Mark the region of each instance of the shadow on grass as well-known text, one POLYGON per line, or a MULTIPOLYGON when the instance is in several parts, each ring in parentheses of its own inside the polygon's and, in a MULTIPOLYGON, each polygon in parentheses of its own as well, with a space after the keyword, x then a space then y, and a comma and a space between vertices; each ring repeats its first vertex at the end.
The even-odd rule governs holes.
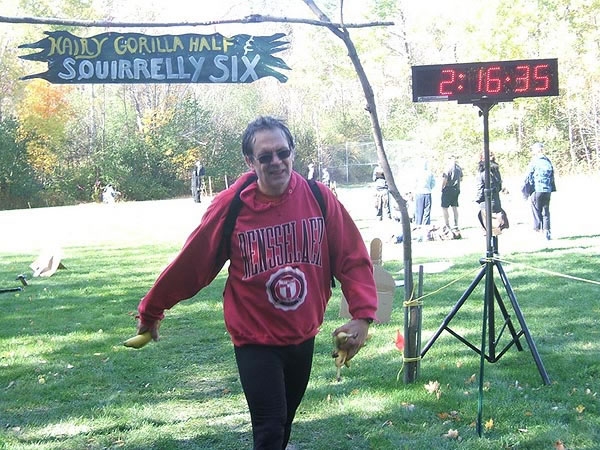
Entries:
MULTIPOLYGON (((249 420, 235 365, 232 347, 222 319, 223 273, 204 292, 168 311, 161 329, 162 340, 139 350, 125 349, 121 342, 135 332, 135 311, 138 303, 176 249, 168 246, 98 252, 98 248, 73 250, 65 263, 68 268, 47 279, 33 279, 23 292, 0 296, 4 318, 0 334, 0 414, 7 447, 25 450, 122 448, 131 449, 224 449, 252 447, 249 420)), ((512 348, 495 364, 485 364, 484 412, 498 424, 479 440, 473 427, 477 412, 479 356, 445 331, 421 362, 420 378, 411 386, 395 381, 403 359, 393 342, 397 331, 403 327, 402 289, 397 290, 391 322, 372 326, 372 339, 343 373, 342 383, 335 382, 330 333, 345 320, 338 317, 340 290, 336 288, 316 343, 313 375, 291 439, 302 450, 436 448, 544 448, 559 439, 569 440, 573 448, 594 448, 591 443, 600 441, 600 407, 594 399, 600 370, 597 355, 600 338, 600 301, 594 287, 533 270, 528 265, 550 270, 562 270, 581 277, 598 277, 600 262, 584 252, 555 248, 533 254, 513 254, 511 263, 504 265, 542 359, 554 384, 544 387, 526 342, 522 353, 512 348), (450 428, 460 430, 461 444, 443 437, 450 428), (432 382, 440 383, 438 389, 424 388, 432 382)), ((450 270, 425 276, 423 313, 423 343, 436 330, 481 267, 472 256, 454 260, 450 270)), ((477 344, 481 336, 483 285, 474 292, 451 324, 477 344)), ((33 260, 34 254, 1 259, 0 280, 11 280, 33 260)), ((402 265, 390 263, 390 269, 399 271, 402 265)))

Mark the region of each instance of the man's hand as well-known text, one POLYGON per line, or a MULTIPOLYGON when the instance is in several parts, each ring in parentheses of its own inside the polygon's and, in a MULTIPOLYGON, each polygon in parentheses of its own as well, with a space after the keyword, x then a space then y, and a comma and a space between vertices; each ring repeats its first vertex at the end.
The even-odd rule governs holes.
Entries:
POLYGON ((337 335, 340 332, 344 332, 351 336, 346 340, 346 342, 340 345, 340 349, 347 352, 347 356, 346 360, 348 361, 356 355, 360 348, 364 346, 368 335, 369 325, 368 321, 361 319, 355 319, 350 321, 338 328, 333 332, 333 336, 337 335))
POLYGON ((138 317, 137 330, 137 334, 142 334, 146 332, 146 331, 150 331, 152 339, 152 340, 157 341, 159 340, 160 336, 159 337, 160 320, 155 321, 152 325, 147 325, 143 324, 141 320, 138 317))

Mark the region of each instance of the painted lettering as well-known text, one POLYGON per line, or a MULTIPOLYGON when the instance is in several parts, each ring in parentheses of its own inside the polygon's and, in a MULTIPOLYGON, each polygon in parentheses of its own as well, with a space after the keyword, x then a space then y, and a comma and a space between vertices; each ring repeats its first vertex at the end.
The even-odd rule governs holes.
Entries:
POLYGON ((128 54, 138 54, 173 53, 184 48, 184 45, 180 37, 176 36, 117 36, 114 40, 113 46, 116 53, 121 56, 128 54))
POLYGON ((66 58, 63 62, 63 68, 66 69, 66 73, 63 73, 62 71, 58 73, 58 77, 64 80, 71 80, 75 78, 77 73, 73 67, 76 61, 72 58, 66 58))
POLYGON ((147 79, 152 77, 151 73, 148 69, 148 65, 146 60, 139 58, 135 58, 133 61, 133 68, 134 78, 137 80, 141 79, 141 73, 147 79))
POLYGON ((247 231, 238 234, 237 239, 243 261, 243 279, 250 278, 273 268, 298 263, 322 266, 322 244, 324 236, 324 220, 321 216, 247 231))
POLYGON ((260 55, 256 54, 251 63, 246 56, 242 56, 242 61, 246 67, 246 70, 240 79, 241 82, 245 82, 248 77, 252 77, 252 80, 255 81, 259 78, 254 69, 260 61, 260 55))
POLYGON ((209 80, 216 83, 229 81, 234 82, 245 82, 249 77, 254 81, 258 80, 258 75, 256 73, 255 68, 260 61, 260 55, 256 55, 251 62, 246 56, 242 56, 241 60, 246 69, 238 81, 239 62, 238 57, 234 55, 230 57, 226 55, 218 55, 214 57, 214 66, 221 71, 220 76, 210 75, 209 80), (231 69, 226 63, 231 61, 231 69))
POLYGON ((88 60, 84 60, 80 62, 79 67, 79 75, 78 80, 87 79, 91 79, 94 75, 94 66, 92 62, 88 60))
POLYGON ((193 56, 189 56, 189 62, 193 65, 194 69, 194 72, 191 78, 192 83, 193 82, 197 82, 200 77, 202 69, 205 59, 205 57, 201 57, 197 58, 193 56))

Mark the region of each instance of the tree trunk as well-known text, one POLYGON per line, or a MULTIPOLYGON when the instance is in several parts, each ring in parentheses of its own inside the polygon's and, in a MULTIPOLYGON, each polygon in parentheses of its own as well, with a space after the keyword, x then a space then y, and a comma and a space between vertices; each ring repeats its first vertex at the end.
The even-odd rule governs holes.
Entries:
MULTIPOLYGON (((344 26, 342 18, 340 27, 330 24, 329 29, 344 42, 361 84, 367 104, 366 109, 369 114, 379 162, 384 171, 385 178, 388 183, 389 190, 399 206, 402 221, 404 264, 404 300, 411 300, 413 293, 412 260, 411 235, 410 219, 408 214, 406 201, 401 195, 397 189, 384 147, 381 129, 378 118, 376 105, 373 91, 348 31, 344 26)), ((332 23, 330 19, 320 10, 313 0, 303 0, 306 5, 318 16, 320 21, 332 23)))

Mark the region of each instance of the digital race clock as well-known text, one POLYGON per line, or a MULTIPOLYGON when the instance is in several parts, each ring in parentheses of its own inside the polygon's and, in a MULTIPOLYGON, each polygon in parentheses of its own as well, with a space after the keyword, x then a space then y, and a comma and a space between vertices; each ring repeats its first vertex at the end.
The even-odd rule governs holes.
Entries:
POLYGON ((524 97, 558 96, 558 63, 557 59, 538 59, 534 60, 521 60, 412 66, 412 89, 414 102, 425 102, 455 100, 461 103, 471 103, 483 100, 490 100, 495 102, 506 101, 511 101, 515 98, 524 97))

